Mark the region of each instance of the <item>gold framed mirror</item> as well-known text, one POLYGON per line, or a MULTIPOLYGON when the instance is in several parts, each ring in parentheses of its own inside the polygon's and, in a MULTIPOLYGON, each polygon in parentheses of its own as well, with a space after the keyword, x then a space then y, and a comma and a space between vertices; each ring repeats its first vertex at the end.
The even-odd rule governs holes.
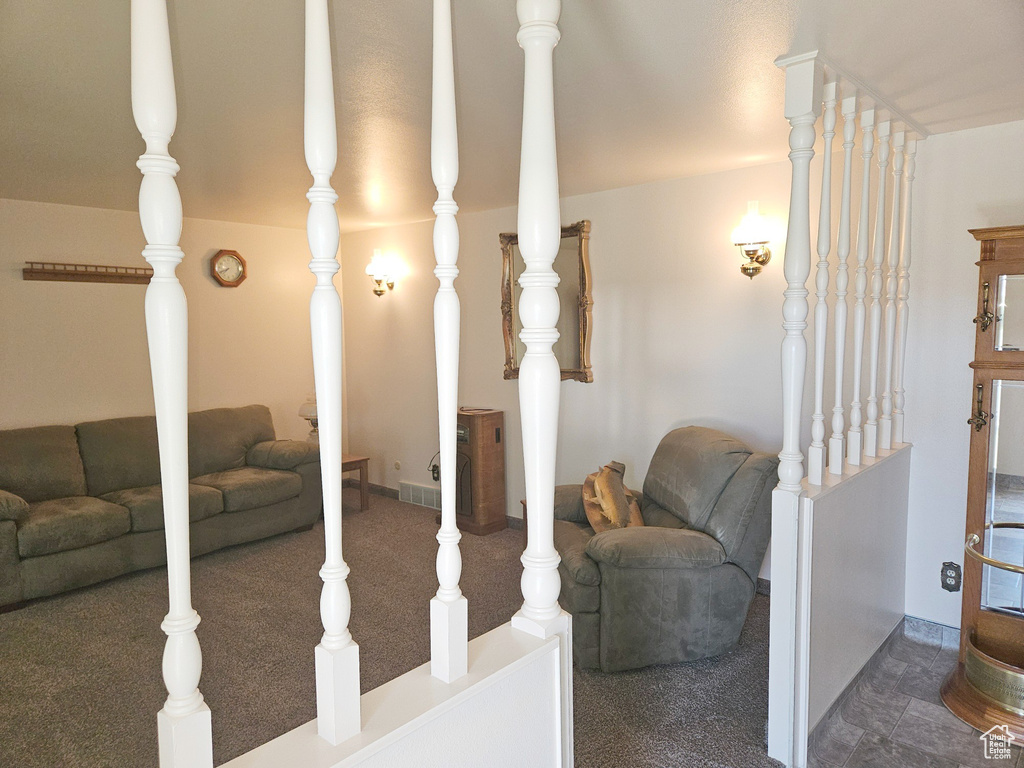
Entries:
MULTIPOLYGON (((561 242, 552 267, 561 279, 557 288, 560 306, 558 325, 559 337, 553 348, 561 370, 561 379, 592 383, 593 377, 589 359, 592 316, 591 275, 588 252, 591 221, 584 220, 561 228, 561 242)), ((499 235, 502 252, 502 273, 501 304, 505 355, 504 380, 517 379, 519 375, 519 365, 526 348, 520 338, 521 324, 518 313, 521 290, 518 280, 525 268, 516 233, 503 233, 499 235)))

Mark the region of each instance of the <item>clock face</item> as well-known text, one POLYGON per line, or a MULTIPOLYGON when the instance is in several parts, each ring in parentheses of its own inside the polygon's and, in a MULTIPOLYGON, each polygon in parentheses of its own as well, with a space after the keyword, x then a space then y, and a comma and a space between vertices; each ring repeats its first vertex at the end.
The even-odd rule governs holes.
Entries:
POLYGON ((211 274, 222 285, 228 287, 235 287, 245 279, 246 266, 244 261, 238 252, 223 250, 217 253, 211 261, 211 274))

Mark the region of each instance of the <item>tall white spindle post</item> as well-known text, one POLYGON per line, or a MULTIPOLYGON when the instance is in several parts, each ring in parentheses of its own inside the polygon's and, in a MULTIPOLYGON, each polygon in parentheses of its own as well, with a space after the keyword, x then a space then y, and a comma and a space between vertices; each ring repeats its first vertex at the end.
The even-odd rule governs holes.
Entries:
POLYGON ((157 716, 160 768, 207 768, 213 765, 211 713, 198 688, 202 667, 202 654, 195 631, 201 619, 191 604, 190 571, 187 421, 187 299, 174 271, 184 256, 179 246, 182 224, 182 204, 174 177, 180 168, 167 149, 176 126, 176 96, 165 0, 131 0, 131 76, 133 116, 146 147, 137 164, 143 175, 139 196, 140 219, 147 244, 141 254, 155 270, 145 295, 145 309, 154 396, 163 500, 170 609, 160 627, 167 635, 161 672, 169 695, 157 716))
POLYGON ((333 280, 338 271, 339 223, 334 205, 338 197, 329 183, 337 162, 337 139, 327 0, 306 0, 304 138, 306 162, 314 181, 307 195, 310 205, 307 221, 307 235, 312 257, 309 267, 316 279, 310 302, 311 333, 324 499, 325 563, 320 572, 324 584, 319 605, 324 633, 315 651, 318 734, 332 745, 339 743, 360 732, 359 650, 348 628, 352 602, 346 580, 349 569, 342 556, 342 412, 341 407, 342 339, 342 303, 333 280))
POLYGON ((912 206, 912 183, 914 179, 917 140, 911 139, 906 142, 904 153, 906 162, 905 193, 903 224, 902 258, 900 264, 898 292, 897 323, 897 347, 894 384, 894 405, 893 420, 894 442, 905 443, 904 418, 905 399, 904 378, 906 352, 910 279, 912 206))
POLYGON ((555 132, 553 78, 553 50, 560 37, 557 23, 561 8, 560 0, 517 0, 517 15, 521 26, 516 37, 525 54, 524 97, 518 219, 518 242, 526 266, 519 280, 522 290, 519 307, 523 327, 520 336, 527 348, 520 366, 519 387, 528 517, 527 546, 522 558, 524 569, 521 581, 524 604, 512 619, 513 627, 543 638, 558 634, 561 642, 562 699, 561 704, 563 765, 572 766, 571 634, 570 617, 559 605, 560 579, 557 568, 560 559, 553 543, 553 504, 560 379, 560 366, 551 347, 558 338, 559 299, 556 290, 559 278, 553 267, 561 237, 555 132))
POLYGON ((468 646, 468 603, 459 586, 462 564, 459 542, 461 538, 456 522, 456 452, 460 319, 460 303, 454 284, 458 271, 459 230, 455 219, 458 208, 453 196, 459 170, 452 35, 451 0, 433 0, 433 65, 431 147, 431 169, 438 196, 435 206, 434 248, 437 265, 434 272, 440 284, 434 302, 434 320, 437 379, 442 505, 436 567, 439 589, 430 602, 432 675, 446 683, 466 675, 468 646))
POLYGON ((882 313, 882 280, 885 246, 886 172, 890 149, 890 122, 886 120, 878 125, 878 161, 879 175, 873 241, 873 266, 871 278, 870 332, 869 365, 869 391, 867 403, 867 419, 864 431, 864 454, 870 457, 878 456, 878 425, 879 411, 877 390, 878 380, 879 349, 882 313))
POLYGON ((857 95, 842 99, 841 110, 843 116, 844 160, 837 248, 838 264, 836 277, 835 324, 835 393, 832 420, 832 432, 829 443, 829 473, 837 475, 843 474, 845 456, 844 386, 844 374, 848 311, 847 292, 849 281, 848 258, 851 248, 851 206, 852 156, 855 143, 857 95))
POLYGON ((880 427, 880 447, 885 450, 892 450, 893 372, 896 339, 897 293, 898 270, 900 263, 900 233, 902 178, 904 158, 905 133, 900 131, 893 134, 893 191, 892 212, 888 253, 888 268, 886 288, 885 328, 886 354, 884 369, 884 385, 882 395, 882 414, 879 421, 880 427))
POLYGON ((867 287, 867 262, 870 250, 869 235, 870 205, 870 185, 874 140, 875 109, 866 109, 861 114, 863 172, 858 227, 857 259, 858 263, 855 276, 855 301, 853 317, 854 333, 853 372, 853 392, 850 413, 850 428, 848 434, 847 462, 851 465, 860 466, 863 452, 862 409, 861 401, 863 354, 866 312, 865 299, 867 287))
POLYGON ((784 267, 787 286, 783 308, 783 325, 785 332, 781 353, 783 405, 783 445, 780 454, 779 483, 772 495, 773 584, 770 631, 768 752, 770 756, 788 765, 801 748, 799 710, 806 710, 806 702, 799 702, 794 683, 803 660, 797 658, 796 638, 799 626, 797 591, 799 568, 797 560, 803 472, 803 456, 800 449, 800 423, 807 350, 805 335, 808 307, 806 282, 809 276, 811 255, 810 224, 809 166, 814 153, 815 123, 821 107, 823 83, 821 63, 814 56, 776 62, 786 67, 785 115, 791 124, 790 140, 792 171, 792 186, 784 267))
POLYGON ((808 452, 808 483, 821 486, 824 478, 826 458, 825 439, 825 417, 823 411, 826 345, 827 341, 829 268, 828 259, 831 247, 831 190, 832 146, 836 123, 837 83, 833 81, 824 85, 823 150, 822 160, 823 166, 818 225, 817 252, 818 258, 815 282, 817 302, 815 306, 814 325, 815 354, 814 359, 814 409, 811 426, 811 442, 808 452))

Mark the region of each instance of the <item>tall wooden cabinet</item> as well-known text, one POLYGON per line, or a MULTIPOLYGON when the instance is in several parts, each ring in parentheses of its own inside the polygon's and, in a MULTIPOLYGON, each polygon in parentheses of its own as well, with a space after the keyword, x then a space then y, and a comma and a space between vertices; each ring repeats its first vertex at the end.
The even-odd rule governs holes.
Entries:
POLYGON ((459 529, 475 534, 488 534, 507 527, 505 483, 504 415, 500 410, 473 408, 460 408, 457 417, 457 470, 456 521, 459 529))
POLYGON ((970 230, 981 246, 976 329, 976 348, 969 428, 971 432, 960 652, 959 663, 942 688, 942 699, 953 713, 982 732, 1005 726, 1016 739, 1024 741, 1024 226, 970 230))

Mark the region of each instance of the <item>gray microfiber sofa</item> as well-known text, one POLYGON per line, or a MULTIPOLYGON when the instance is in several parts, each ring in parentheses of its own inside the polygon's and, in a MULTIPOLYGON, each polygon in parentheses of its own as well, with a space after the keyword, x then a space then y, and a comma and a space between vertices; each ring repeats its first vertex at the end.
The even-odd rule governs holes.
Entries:
POLYGON ((573 615, 573 656, 578 667, 608 672, 693 660, 720 654, 735 647, 755 592, 756 580, 770 537, 771 492, 777 483, 777 457, 754 452, 737 440, 714 429, 685 426, 664 436, 652 459, 639 500, 645 525, 594 533, 585 516, 580 484, 556 487, 554 541, 560 556, 561 606, 573 615))
MULTIPOLYGON (((110 419, 69 426, 50 426, 0 431, 0 607, 88 585, 132 571, 158 566, 166 562, 160 477, 155 420, 152 416, 110 419)), ((270 412, 264 405, 207 410, 188 414, 190 550, 194 555, 312 525, 318 519, 322 506, 318 445, 305 442, 276 440, 270 412)))

